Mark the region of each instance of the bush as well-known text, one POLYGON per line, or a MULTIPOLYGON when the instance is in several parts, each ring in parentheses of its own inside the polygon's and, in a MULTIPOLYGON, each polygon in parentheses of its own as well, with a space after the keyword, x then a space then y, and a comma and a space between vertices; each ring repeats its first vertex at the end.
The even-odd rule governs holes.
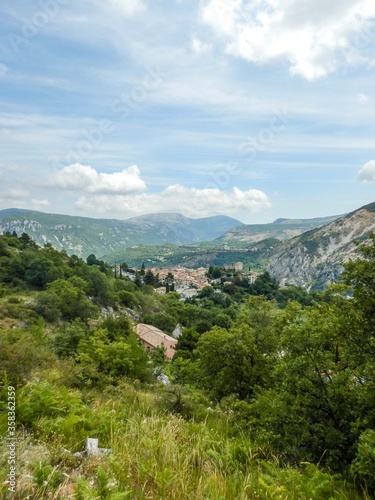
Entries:
POLYGON ((0 377, 6 376, 8 380, 12 385, 19 386, 25 383, 35 369, 40 369, 48 365, 54 359, 53 355, 46 345, 41 333, 37 331, 35 327, 30 333, 20 329, 4 330, 0 330, 0 377))
POLYGON ((127 377, 144 381, 148 380, 150 376, 150 371, 147 354, 144 348, 138 344, 138 338, 133 334, 126 338, 113 340, 107 329, 103 328, 98 328, 91 333, 90 337, 82 340, 79 344, 78 349, 77 360, 85 367, 86 375, 82 375, 89 379, 98 381, 100 380, 105 384, 109 382, 116 383, 116 380, 122 377, 127 377))
POLYGON ((371 492, 375 493, 375 430, 369 429, 361 434, 359 441, 357 455, 356 459, 353 462, 351 468, 351 472, 355 479, 371 492))
POLYGON ((47 286, 47 291, 40 293, 37 300, 36 311, 49 321, 53 321, 60 318, 70 321, 79 318, 86 321, 97 313, 99 309, 85 296, 84 290, 87 284, 80 278, 74 277, 68 280, 58 279, 47 286))

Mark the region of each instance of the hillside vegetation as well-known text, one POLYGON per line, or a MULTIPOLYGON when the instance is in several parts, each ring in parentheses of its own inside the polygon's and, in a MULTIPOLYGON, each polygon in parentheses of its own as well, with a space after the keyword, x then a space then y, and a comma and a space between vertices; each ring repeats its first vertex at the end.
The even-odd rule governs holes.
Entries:
POLYGON ((180 265, 189 268, 197 268, 211 264, 215 266, 221 266, 239 261, 243 262, 244 268, 249 268, 262 271, 266 268, 270 257, 275 251, 280 243, 277 239, 267 239, 248 249, 224 250, 212 242, 193 245, 179 246, 168 244, 160 246, 150 246, 138 245, 134 247, 128 248, 102 256, 101 258, 109 263, 122 262, 126 261, 132 266, 140 267, 144 261, 148 267, 172 267, 180 265))
POLYGON ((137 282, 114 276, 111 267, 96 259, 85 261, 47 246, 41 249, 27 236, 5 235, 0 237, 0 393, 2 412, 0 419, 0 491, 2 498, 33 499, 235 499, 371 499, 375 493, 375 338, 375 236, 358 248, 360 259, 346 264, 341 284, 322 294, 311 295, 295 286, 280 295, 277 283, 265 273, 252 287, 240 287, 218 293, 206 286, 195 299, 181 303, 178 294, 157 295, 140 270, 137 282), (167 362, 161 349, 147 354, 132 329, 137 322, 150 323, 170 334, 178 322, 182 328, 173 362, 167 362), (16 389, 17 493, 9 493, 7 396, 9 386, 16 389), (99 439, 99 446, 111 452, 88 456, 84 450, 87 437, 99 439), (161 374, 168 375, 171 385, 162 385, 156 377, 161 374))

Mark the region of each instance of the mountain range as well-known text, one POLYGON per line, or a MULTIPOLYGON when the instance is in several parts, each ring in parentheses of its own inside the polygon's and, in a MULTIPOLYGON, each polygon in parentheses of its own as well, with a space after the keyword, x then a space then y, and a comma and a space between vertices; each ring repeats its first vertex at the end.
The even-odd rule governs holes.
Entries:
POLYGON ((50 242, 55 248, 86 258, 90 253, 100 256, 136 245, 158 245, 166 243, 181 245, 213 240, 234 227, 242 225, 241 221, 225 216, 217 216, 195 219, 187 218, 180 214, 171 213, 161 214, 150 214, 125 220, 107 219, 100 219, 54 214, 18 209, 7 209, 0 211, 0 233, 15 231, 19 236, 22 232, 28 233, 40 246, 50 242))
POLYGON ((0 211, 0 232, 15 232, 19 235, 23 232, 27 232, 40 246, 50 242, 55 248, 86 258, 91 252, 98 256, 107 255, 137 245, 162 245, 168 243, 182 245, 204 242, 213 242, 217 245, 229 245, 238 248, 244 248, 267 238, 287 239, 327 223, 337 217, 332 217, 309 219, 278 219, 274 223, 253 225, 245 225, 236 219, 224 215, 194 219, 176 213, 149 214, 125 220, 91 218, 39 212, 14 208, 0 211))
POLYGON ((218 238, 217 241, 230 246, 245 247, 269 238, 276 238, 279 240, 285 240, 301 234, 309 230, 317 228, 329 223, 342 216, 337 215, 325 217, 308 219, 293 219, 279 218, 272 223, 264 224, 245 224, 232 228, 218 238))
POLYGON ((268 224, 246 225, 235 219, 225 216, 220 216, 192 219, 176 213, 150 214, 125 220, 101 219, 62 215, 17 209, 0 210, 0 232, 27 232, 40 246, 50 242, 55 248, 86 258, 90 253, 111 263, 118 261, 125 261, 132 265, 139 265, 145 260, 149 265, 164 266, 182 264, 190 268, 208 264, 219 265, 240 261, 246 266, 260 270, 266 269, 283 284, 289 283, 319 290, 336 281, 342 270, 342 263, 356 257, 355 241, 364 242, 375 229, 375 202, 345 215, 310 219, 278 219, 268 224))

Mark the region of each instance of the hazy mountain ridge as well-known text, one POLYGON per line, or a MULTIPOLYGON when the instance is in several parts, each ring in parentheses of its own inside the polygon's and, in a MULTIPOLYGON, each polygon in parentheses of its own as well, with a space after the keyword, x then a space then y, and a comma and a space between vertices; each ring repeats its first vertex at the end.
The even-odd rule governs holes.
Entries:
POLYGON ((272 223, 264 224, 247 224, 231 229, 215 240, 228 245, 235 245, 243 247, 252 245, 266 239, 272 238, 276 238, 282 241, 292 238, 312 229, 320 227, 335 220, 342 216, 330 216, 308 219, 293 219, 279 218, 272 223))
POLYGON ((320 225, 324 225, 344 216, 346 214, 342 214, 340 215, 320 217, 316 217, 308 219, 297 219, 279 218, 274 221, 273 224, 301 224, 316 225, 314 224, 320 225))
POLYGON ((125 220, 107 219, 98 219, 47 213, 35 211, 18 209, 7 209, 0 211, 0 232, 15 232, 19 235, 23 232, 27 233, 40 245, 50 243, 59 250, 63 249, 70 254, 74 253, 80 256, 85 257, 92 253, 99 255, 115 252, 124 248, 140 244, 147 245, 159 245, 165 243, 180 245, 214 239, 229 229, 242 224, 240 221, 226 216, 218 216, 199 219, 190 219, 180 214, 152 214, 125 220))
MULTIPOLYGON (((178 213, 160 213, 144 215, 129 219, 128 222, 134 223, 143 226, 157 227, 162 231, 164 227, 172 228, 174 232, 180 236, 181 240, 183 240, 181 244, 192 243, 196 243, 204 241, 210 241, 215 239, 220 235, 228 231, 228 227, 232 228, 242 225, 242 222, 227 216, 215 216, 196 219, 188 218, 178 213)), ((168 242, 174 243, 172 240, 168 242)))
POLYGON ((357 257, 355 241, 361 242, 366 241, 371 233, 375 231, 375 202, 350 213, 322 227, 306 232, 301 235, 282 243, 273 254, 268 267, 268 271, 283 284, 287 283, 305 286, 309 289, 322 289, 331 283, 336 282, 343 269, 341 264, 357 257))

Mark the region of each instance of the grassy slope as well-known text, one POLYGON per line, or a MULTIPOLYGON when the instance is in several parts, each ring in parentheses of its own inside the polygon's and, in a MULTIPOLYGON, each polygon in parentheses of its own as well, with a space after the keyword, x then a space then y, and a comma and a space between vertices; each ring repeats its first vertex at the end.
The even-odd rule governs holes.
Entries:
MULTIPOLYGON (((6 475, 7 471, 6 413, 0 417, 0 428, 3 438, 0 442, 0 498, 40 500, 44 498, 57 499, 167 499, 201 500, 273 498, 278 499, 363 499, 338 477, 327 474, 310 464, 302 464, 300 470, 294 467, 280 468, 277 459, 269 450, 257 448, 243 433, 235 432, 229 416, 217 408, 209 408, 210 403, 202 392, 185 393, 184 404, 192 408, 194 417, 186 419, 167 410, 171 394, 160 384, 143 385, 135 381, 122 381, 117 387, 109 386, 102 389, 72 388, 77 380, 76 366, 71 360, 57 360, 52 353, 52 344, 56 328, 50 325, 39 338, 37 332, 35 339, 51 358, 44 366, 35 366, 27 384, 17 390, 17 416, 19 425, 17 449, 17 494, 7 497, 6 475), (83 452, 86 437, 99 437, 99 446, 111 448, 113 453, 89 458, 83 452)), ((28 329, 19 325, 19 320, 27 319, 27 307, 23 314, 21 303, 35 299, 37 292, 25 293, 21 296, 3 297, 0 301, 0 329, 28 329), (8 304, 17 304, 13 313, 8 304)))
MULTIPOLYGON (((324 473, 314 466, 306 464, 299 470, 295 468, 279 468, 277 461, 262 450, 254 449, 245 436, 231 436, 226 425, 226 416, 213 412, 202 421, 186 421, 179 416, 168 414, 159 407, 158 400, 161 389, 156 388, 152 392, 124 383, 116 388, 110 388, 101 393, 89 392, 84 395, 88 410, 86 421, 97 427, 86 433, 92 437, 100 436, 100 446, 113 448, 111 455, 101 455, 90 458, 75 452, 83 449, 82 433, 74 433, 72 419, 66 416, 62 432, 52 434, 47 431, 55 426, 46 417, 40 425, 39 437, 20 432, 18 447, 18 494, 12 498, 40 499, 44 498, 63 499, 71 498, 92 499, 180 499, 199 500, 271 498, 280 499, 350 499, 363 498, 356 494, 339 479, 324 473)), ((6 450, 2 446, 1 459, 6 458, 6 450)))

